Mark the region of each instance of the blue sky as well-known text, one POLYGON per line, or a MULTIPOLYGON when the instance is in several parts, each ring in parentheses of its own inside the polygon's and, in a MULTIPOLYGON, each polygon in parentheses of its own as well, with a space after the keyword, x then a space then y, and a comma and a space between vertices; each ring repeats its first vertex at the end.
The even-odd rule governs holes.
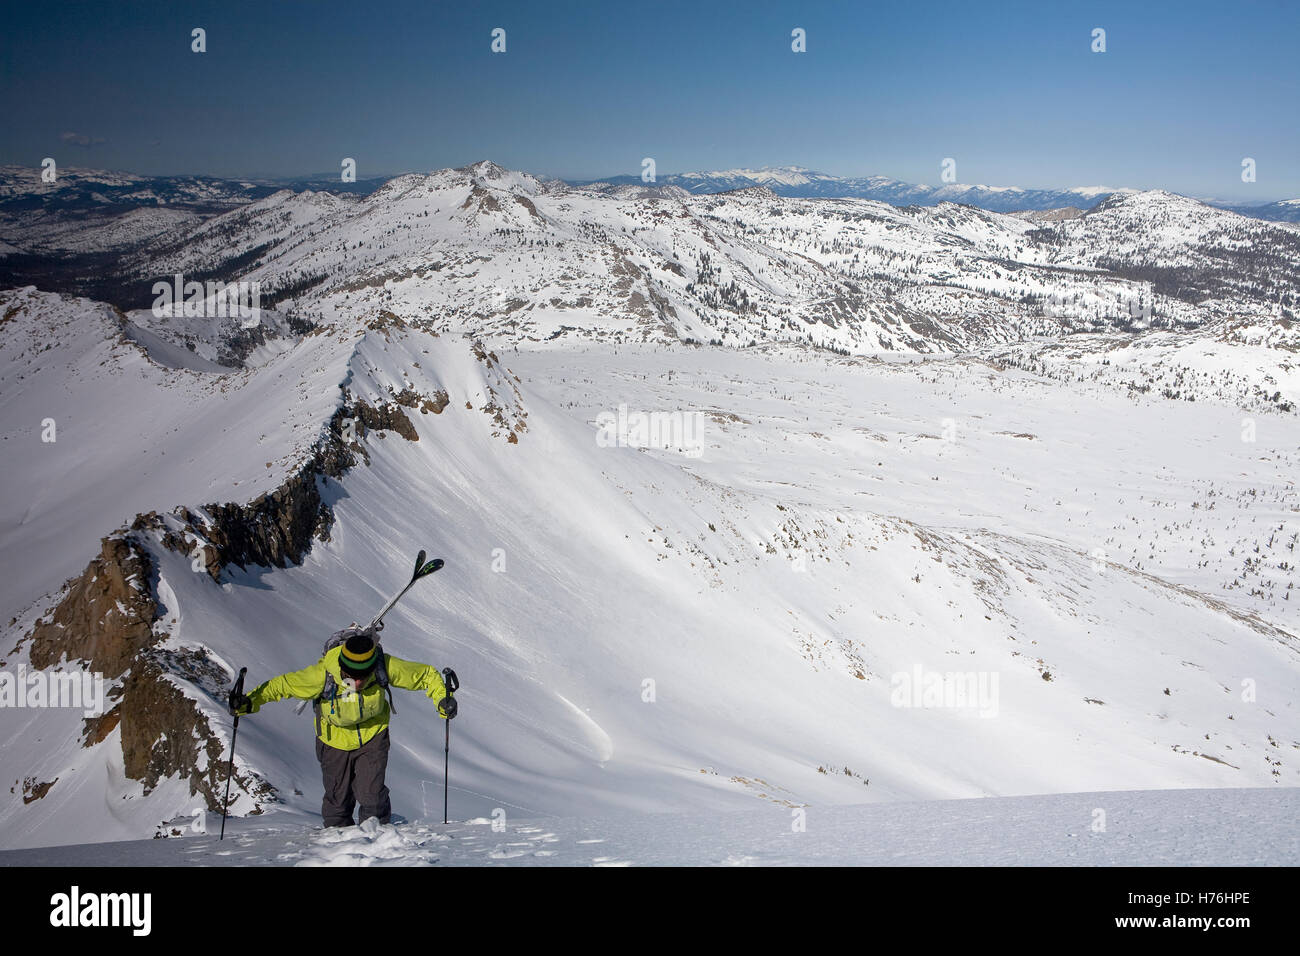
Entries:
POLYGON ((838 175, 883 175, 937 185, 942 158, 953 157, 959 182, 1046 187, 1089 185, 1160 187, 1199 196, 1263 201, 1300 196, 1300 4, 1292 3, 787 3, 585 3, 545 0, 527 3, 227 2, 9 4, 0 45, 0 162, 36 165, 47 155, 67 165, 155 172, 282 177, 336 171, 343 156, 357 159, 359 177, 460 165, 484 158, 539 174, 576 178, 639 173, 642 157, 654 157, 659 173, 794 163, 838 175), (207 30, 207 53, 190 52, 190 30, 207 30), (807 33, 807 53, 792 53, 790 33, 797 26, 807 33), (1241 182, 1242 158, 1256 159, 1257 182, 1241 182), (506 29, 506 53, 489 50, 494 27, 506 29), (1106 29, 1106 53, 1091 52, 1093 28, 1106 29))

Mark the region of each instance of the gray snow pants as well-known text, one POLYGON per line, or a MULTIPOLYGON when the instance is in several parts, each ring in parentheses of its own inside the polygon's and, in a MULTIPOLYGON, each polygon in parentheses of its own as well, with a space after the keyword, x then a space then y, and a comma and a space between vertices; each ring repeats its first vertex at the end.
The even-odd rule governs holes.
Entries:
POLYGON ((346 751, 327 746, 317 737, 316 753, 322 769, 324 792, 322 815, 325 827, 354 826, 353 813, 355 805, 360 802, 359 824, 370 817, 377 817, 380 823, 389 824, 391 812, 389 791, 384 781, 390 744, 389 732, 387 727, 356 750, 346 751))

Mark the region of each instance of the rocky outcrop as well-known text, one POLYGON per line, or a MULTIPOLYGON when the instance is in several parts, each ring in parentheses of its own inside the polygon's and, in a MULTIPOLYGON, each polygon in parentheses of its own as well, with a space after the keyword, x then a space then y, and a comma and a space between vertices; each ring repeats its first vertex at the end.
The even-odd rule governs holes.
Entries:
POLYGON ((413 424, 403 411, 399 404, 387 404, 376 407, 358 399, 354 404, 357 420, 368 429, 384 431, 394 431, 409 441, 418 442, 419 437, 413 424))
MULTIPOLYGON (((178 777, 188 780, 191 794, 202 796, 208 810, 221 810, 226 775, 226 762, 223 744, 206 717, 167 675, 181 672, 215 698, 223 695, 228 677, 220 667, 200 652, 189 651, 170 654, 146 654, 137 661, 126 681, 120 709, 121 744, 126 775, 142 782, 146 795, 162 780, 178 777)), ((262 803, 278 799, 273 787, 253 774, 236 774, 235 783, 259 801, 251 813, 261 813, 262 803)))
POLYGON ((398 404, 407 407, 417 409, 422 413, 441 414, 449 403, 448 393, 444 390, 437 390, 432 397, 425 396, 412 389, 408 388, 394 394, 394 399, 398 404))
POLYGON ((24 804, 29 804, 44 797, 59 778, 46 782, 37 782, 34 778, 28 777, 23 781, 23 793, 22 798, 24 804))
MULTIPOLYGON (((82 746, 88 748, 103 742, 120 724, 121 707, 115 706, 103 714, 85 719, 81 740, 82 746)), ((120 687, 117 694, 120 700, 120 687)))
MULTIPOLYGON (((151 790, 162 778, 187 778, 192 794, 201 795, 209 809, 220 809, 218 790, 224 785, 223 745, 194 699, 185 695, 174 678, 182 679, 216 701, 221 701, 231 676, 200 652, 166 650, 160 646, 169 635, 154 628, 160 616, 156 563, 149 551, 150 543, 201 559, 215 582, 225 566, 274 565, 300 562, 316 538, 327 539, 333 515, 320 496, 319 479, 340 476, 357 459, 343 437, 343 424, 352 414, 340 408, 310 459, 277 488, 247 504, 216 504, 193 510, 182 508, 166 518, 154 512, 138 516, 131 526, 103 539, 100 552, 80 575, 67 583, 61 602, 31 631, 29 655, 33 666, 46 669, 63 661, 80 661, 114 685, 109 697, 118 701, 107 713, 86 719, 81 740, 87 748, 103 742, 119 728, 125 773, 151 790)), ((261 801, 276 799, 275 791, 263 780, 236 777, 240 786, 261 801)))
POLYGON ((406 322, 398 315, 388 310, 380 310, 366 325, 369 330, 384 333, 386 338, 389 329, 404 329, 408 327, 406 322))
MULTIPOLYGON (((159 628, 158 559, 163 549, 186 555, 218 583, 225 568, 300 564, 316 540, 327 540, 335 517, 322 496, 323 487, 369 456, 360 441, 370 431, 394 432, 412 442, 420 439, 407 409, 440 415, 450 401, 444 391, 428 396, 407 388, 387 403, 374 405, 346 394, 308 458, 274 489, 247 503, 215 503, 192 509, 183 507, 167 515, 146 513, 102 541, 100 550, 80 576, 69 581, 57 606, 37 623, 27 639, 32 666, 43 668, 78 660, 107 680, 110 710, 84 720, 81 741, 86 748, 102 744, 119 730, 125 773, 149 792, 164 780, 181 778, 213 810, 219 810, 225 782, 224 742, 206 717, 200 699, 220 707, 233 676, 201 650, 168 648, 167 633, 159 628)), ((266 781, 237 769, 235 785, 255 798, 255 811, 280 797, 266 781)), ((483 410, 501 427, 523 430, 523 421, 508 422, 493 402, 483 410)), ((39 799, 53 782, 32 787, 32 799, 39 799)), ((378 320, 389 328, 402 322, 391 314, 378 320)), ((496 356, 478 349, 479 360, 496 364, 496 356)))
MULTIPOLYGON (((482 406, 482 411, 489 416, 494 427, 493 438, 505 434, 508 443, 517 444, 519 435, 526 431, 527 412, 523 410, 522 396, 517 385, 519 379, 504 368, 495 352, 488 351, 481 342, 477 341, 472 344, 472 351, 478 361, 485 365, 502 388, 503 394, 507 388, 510 394, 503 397, 490 383, 486 384, 488 399, 482 406)), ((466 408, 472 408, 471 404, 467 402, 466 408)))
POLYGON ((476 183, 471 189, 470 193, 462 204, 460 209, 468 209, 477 204, 477 212, 498 212, 502 209, 496 197, 483 186, 476 183))
MULTIPOLYGON (((168 676, 175 675, 198 687, 213 699, 220 699, 230 675, 200 651, 168 651, 159 646, 168 636, 155 628, 160 609, 156 597, 156 567, 148 549, 146 531, 162 529, 183 547, 185 539, 169 529, 157 514, 139 517, 131 531, 124 530, 102 539, 100 552, 77 578, 70 580, 53 612, 39 620, 29 636, 31 665, 42 669, 77 660, 113 685, 107 697, 116 704, 105 712, 85 719, 81 739, 83 747, 97 746, 119 727, 126 775, 143 783, 146 794, 162 779, 180 776, 189 780, 191 794, 201 795, 209 809, 220 810, 219 785, 224 786, 223 746, 200 710, 168 676)), ((262 800, 275 799, 275 791, 264 781, 251 777, 239 781, 246 791, 262 800)), ((54 781, 35 788, 25 804, 42 797, 54 781)))
POLYGON ((418 433, 401 405, 439 414, 448 401, 443 392, 431 399, 408 390, 396 395, 393 403, 374 406, 358 398, 337 410, 330 422, 326 437, 318 444, 309 460, 275 489, 246 504, 231 503, 211 504, 197 510, 179 509, 176 514, 186 526, 187 534, 163 542, 177 550, 201 548, 208 573, 217 581, 222 568, 228 565, 282 567, 301 563, 315 540, 328 541, 334 515, 321 496, 321 479, 338 479, 360 459, 369 462, 368 454, 358 442, 370 431, 393 431, 410 441, 419 441, 418 433))
POLYGON ((316 537, 326 541, 334 517, 321 498, 317 482, 317 470, 307 465, 276 489, 246 504, 210 504, 203 509, 208 519, 200 531, 203 537, 215 550, 219 560, 208 566, 209 573, 217 578, 222 567, 233 564, 243 568, 253 565, 283 567, 301 562, 316 537))
POLYGON ((244 568, 251 566, 283 567, 300 563, 316 539, 328 541, 334 515, 320 495, 321 478, 338 478, 357 461, 356 446, 344 440, 345 422, 354 417, 361 422, 358 413, 340 407, 330 421, 326 437, 319 442, 310 458, 278 487, 245 504, 235 503, 209 504, 200 509, 179 508, 174 514, 184 527, 180 533, 169 529, 167 523, 154 513, 137 518, 134 528, 149 527, 159 530, 163 545, 174 550, 200 556, 209 575, 217 581, 223 568, 232 565, 244 568))
POLYGON ((100 554, 89 563, 83 574, 70 582, 65 595, 49 617, 38 622, 31 635, 30 660, 34 667, 46 669, 65 659, 86 661, 91 669, 113 680, 124 673, 138 654, 159 640, 152 627, 157 611, 151 579, 154 572, 152 558, 133 535, 115 535, 102 539, 100 554))

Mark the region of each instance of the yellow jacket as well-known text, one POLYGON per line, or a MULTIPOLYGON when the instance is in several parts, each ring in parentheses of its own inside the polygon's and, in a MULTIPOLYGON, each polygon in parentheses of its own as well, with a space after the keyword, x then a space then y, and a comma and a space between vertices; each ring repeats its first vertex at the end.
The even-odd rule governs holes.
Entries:
MULTIPOLYGON (((256 713, 263 704, 289 697, 312 700, 320 697, 325 687, 327 673, 333 675, 336 691, 333 700, 319 700, 316 734, 325 745, 342 750, 356 750, 389 725, 390 709, 386 693, 373 676, 359 693, 347 690, 343 684, 338 659, 342 649, 341 645, 330 650, 315 664, 302 670, 283 674, 261 684, 248 694, 250 705, 248 713, 256 713)), ((390 686, 411 690, 426 690, 428 698, 439 701, 448 695, 440 672, 433 666, 406 661, 386 654, 385 659, 390 686)))

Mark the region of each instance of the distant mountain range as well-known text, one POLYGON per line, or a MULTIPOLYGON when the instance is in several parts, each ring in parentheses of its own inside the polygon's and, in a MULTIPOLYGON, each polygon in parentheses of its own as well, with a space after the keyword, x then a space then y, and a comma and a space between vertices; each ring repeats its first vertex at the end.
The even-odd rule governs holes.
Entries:
MULTIPOLYGON (((799 166, 785 166, 657 175, 654 186, 680 188, 691 194, 711 194, 762 186, 781 196, 793 198, 856 198, 876 200, 900 206, 912 205, 932 206, 949 201, 997 212, 1059 209, 1069 207, 1086 209, 1111 196, 1136 193, 1136 189, 1100 186, 1078 187, 1066 189, 1040 189, 960 184, 930 186, 909 183, 882 176, 856 177, 836 177, 799 166)), ((1256 204, 1204 199, 1207 204, 1232 210, 1241 214, 1273 221, 1300 221, 1300 200, 1256 204)), ((599 180, 570 183, 594 188, 645 185, 640 176, 626 175, 599 180)))
MULTIPOLYGON (((464 167, 396 177, 367 195, 284 189, 240 203, 236 191, 258 187, 238 182, 224 195, 205 183, 175 183, 177 194, 230 203, 214 212, 171 205, 114 205, 86 210, 0 210, 0 288, 25 286, 98 298, 131 313, 139 338, 160 337, 211 362, 235 367, 270 340, 343 315, 393 313, 428 323, 429 328, 514 341, 547 341, 570 336, 615 342, 691 340, 737 347, 793 341, 857 355, 896 351, 941 353, 1079 332, 1117 333, 1164 329, 1294 347, 1300 287, 1300 230, 1292 223, 1266 222, 1163 191, 1113 193, 1084 212, 1075 206, 1007 215, 953 202, 901 206, 865 198, 781 197, 767 184, 700 196, 672 184, 574 186, 481 162, 464 167), (156 281, 181 273, 196 280, 257 281, 268 316, 254 334, 231 319, 221 326, 150 312, 156 281)), ((157 186, 125 182, 116 188, 146 195, 157 186)), ((82 193, 102 196, 83 175, 82 193)))
MULTIPOLYGON (((697 196, 760 187, 786 198, 853 198, 877 200, 900 206, 935 206, 942 202, 954 202, 996 212, 1086 210, 1110 196, 1134 194, 1140 190, 1122 187, 1096 186, 1048 189, 962 184, 932 186, 909 183, 883 176, 837 177, 796 165, 658 175, 653 183, 646 183, 637 175, 616 176, 598 180, 563 180, 565 184, 625 196, 630 188, 669 198, 678 190, 697 196)), ((83 210, 122 205, 183 209, 208 213, 243 205, 287 188, 295 192, 308 190, 368 196, 394 177, 375 177, 344 184, 333 172, 286 178, 227 179, 207 176, 149 176, 109 171, 71 168, 60 169, 55 183, 42 183, 40 168, 9 165, 0 167, 0 212, 83 210)), ((1300 222, 1300 198, 1260 204, 1189 196, 1217 208, 1268 221, 1300 222)))
POLYGON ((69 167, 59 168, 53 182, 44 182, 40 167, 0 165, 0 211, 8 213, 36 210, 51 212, 84 210, 114 206, 169 207, 208 212, 237 207, 265 197, 285 188, 300 191, 308 189, 367 195, 387 181, 381 178, 342 183, 337 176, 318 175, 286 179, 229 179, 207 176, 151 176, 120 172, 69 167))

